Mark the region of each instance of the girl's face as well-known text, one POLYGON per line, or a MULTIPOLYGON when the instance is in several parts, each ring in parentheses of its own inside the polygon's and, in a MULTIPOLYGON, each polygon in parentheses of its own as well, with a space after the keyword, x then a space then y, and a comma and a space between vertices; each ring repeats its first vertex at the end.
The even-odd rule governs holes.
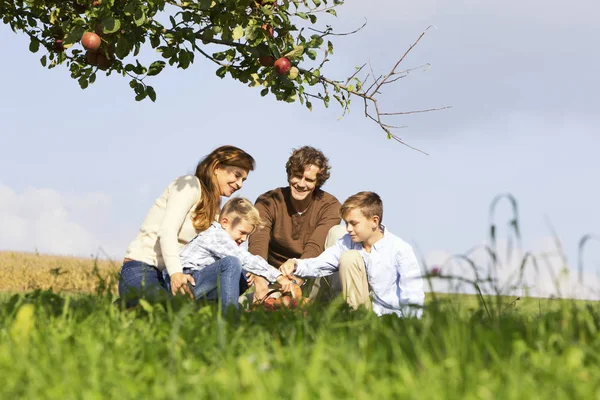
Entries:
POLYGON ((233 166, 224 165, 215 169, 215 174, 221 196, 230 197, 235 192, 241 188, 248 175, 247 171, 241 168, 233 166))

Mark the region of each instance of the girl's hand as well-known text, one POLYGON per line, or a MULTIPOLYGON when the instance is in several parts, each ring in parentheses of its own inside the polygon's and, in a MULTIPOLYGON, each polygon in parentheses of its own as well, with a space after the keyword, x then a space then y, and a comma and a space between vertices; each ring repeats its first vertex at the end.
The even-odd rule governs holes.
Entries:
POLYGON ((195 282, 192 276, 180 272, 170 275, 171 283, 171 291, 174 297, 180 294, 189 296, 193 301, 194 296, 188 285, 189 282, 192 286, 195 286, 195 282))

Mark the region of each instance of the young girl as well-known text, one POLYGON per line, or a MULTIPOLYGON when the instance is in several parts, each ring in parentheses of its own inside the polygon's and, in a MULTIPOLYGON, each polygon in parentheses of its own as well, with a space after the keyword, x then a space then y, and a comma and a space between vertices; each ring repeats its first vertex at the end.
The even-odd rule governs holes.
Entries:
MULTIPOLYGON (((195 284, 192 289, 195 299, 221 300, 223 311, 232 305, 237 309, 239 295, 245 291, 248 286, 245 275, 248 272, 261 276, 271 283, 280 283, 282 292, 288 292, 292 290, 292 282, 278 270, 270 265, 260 256, 253 255, 240 246, 253 233, 261 227, 261 220, 258 211, 248 199, 236 197, 228 201, 223 207, 219 216, 219 222, 213 222, 209 228, 200 233, 185 246, 180 254, 184 273, 193 277, 195 284)), ((165 279, 169 284, 169 277, 165 275, 165 279)))
POLYGON ((179 255, 180 250, 199 233, 207 229, 215 219, 219 211, 221 196, 228 197, 241 188, 250 171, 254 170, 255 162, 252 156, 237 147, 231 146, 222 146, 207 155, 197 166, 195 175, 181 176, 172 182, 155 202, 144 219, 138 235, 128 247, 120 274, 119 295, 125 299, 127 307, 135 306, 142 296, 152 298, 164 296, 168 290, 161 271, 166 270, 170 278, 170 289, 173 296, 179 293, 193 296, 187 284, 195 285, 192 275, 184 274, 179 255))

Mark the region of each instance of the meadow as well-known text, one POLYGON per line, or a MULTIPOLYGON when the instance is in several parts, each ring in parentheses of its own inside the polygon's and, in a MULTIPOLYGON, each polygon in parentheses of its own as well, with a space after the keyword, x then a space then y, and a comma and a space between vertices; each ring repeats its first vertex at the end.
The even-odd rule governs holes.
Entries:
POLYGON ((339 302, 311 306, 304 310, 273 312, 260 311, 221 315, 216 305, 196 304, 177 299, 167 303, 147 304, 130 312, 114 305, 114 265, 93 260, 58 258, 33 254, 1 253, 3 290, 0 303, 0 398, 70 399, 123 398, 245 398, 336 399, 341 398, 456 399, 600 399, 600 303, 594 302, 487 296, 428 294, 423 319, 400 319, 394 316, 380 317, 362 311, 352 312, 339 302), (38 270, 19 282, 27 290, 17 290, 6 282, 9 260, 17 261, 14 268, 38 261, 38 270), (39 283, 50 276, 62 291, 57 294, 39 283))
MULTIPOLYGON (((363 311, 351 311, 341 302, 313 304, 302 310, 260 311, 220 314, 218 305, 194 303, 177 298, 169 302, 152 304, 142 301, 141 306, 130 311, 114 304, 119 263, 105 260, 52 256, 0 251, 0 399, 96 399, 103 398, 138 399, 208 398, 239 399, 383 399, 600 399, 600 302, 509 296, 494 278, 501 261, 496 246, 496 231, 493 223, 490 230, 490 245, 484 249, 489 256, 485 265, 477 265, 469 254, 454 257, 468 269, 469 274, 452 276, 446 268, 436 272, 423 263, 430 289, 434 280, 446 281, 456 288, 468 288, 471 294, 427 293, 423 318, 378 317, 363 311)), ((519 288, 522 273, 541 270, 531 254, 524 251, 513 288, 519 288)), ((519 240, 517 217, 509 222, 519 240)))

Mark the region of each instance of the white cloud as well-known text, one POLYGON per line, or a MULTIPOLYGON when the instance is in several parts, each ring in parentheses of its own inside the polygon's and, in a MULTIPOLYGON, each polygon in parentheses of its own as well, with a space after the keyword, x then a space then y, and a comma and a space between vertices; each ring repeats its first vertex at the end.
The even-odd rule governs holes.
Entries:
POLYGON ((101 247, 112 257, 119 258, 127 243, 114 232, 119 230, 117 226, 108 227, 113 210, 111 197, 101 192, 79 194, 75 193, 60 193, 56 190, 45 188, 27 188, 21 192, 16 192, 9 187, 0 184, 0 250, 37 251, 45 253, 84 256, 96 255, 101 247))

